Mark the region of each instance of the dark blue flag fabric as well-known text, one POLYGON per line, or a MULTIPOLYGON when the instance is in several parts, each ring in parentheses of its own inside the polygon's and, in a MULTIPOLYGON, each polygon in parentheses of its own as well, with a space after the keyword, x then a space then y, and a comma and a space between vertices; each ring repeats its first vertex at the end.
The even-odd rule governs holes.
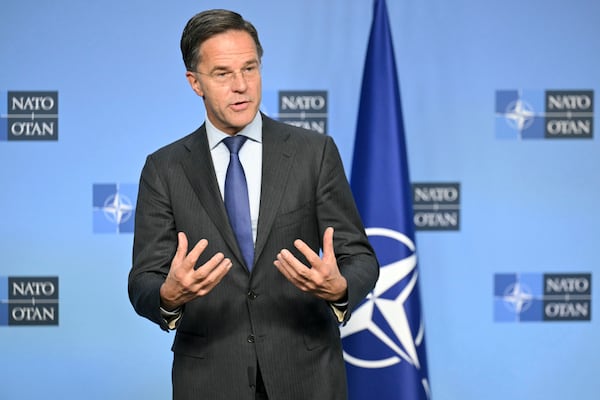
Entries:
POLYGON ((348 377, 350 400, 423 400, 431 398, 427 369, 424 326, 420 304, 417 261, 412 204, 412 192, 410 184, 399 87, 387 8, 384 0, 375 0, 374 11, 364 70, 351 177, 352 190, 370 240, 374 247, 381 266, 380 277, 375 288, 363 303, 354 311, 350 320, 341 330, 348 377))

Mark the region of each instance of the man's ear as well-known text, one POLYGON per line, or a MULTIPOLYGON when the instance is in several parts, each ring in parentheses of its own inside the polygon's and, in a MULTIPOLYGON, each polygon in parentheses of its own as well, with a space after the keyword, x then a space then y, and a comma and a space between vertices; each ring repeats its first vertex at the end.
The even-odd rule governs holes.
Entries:
POLYGON ((197 78, 196 74, 190 71, 186 71, 186 77, 190 85, 193 90, 198 96, 203 97, 203 89, 202 91, 201 85, 198 79, 197 78))

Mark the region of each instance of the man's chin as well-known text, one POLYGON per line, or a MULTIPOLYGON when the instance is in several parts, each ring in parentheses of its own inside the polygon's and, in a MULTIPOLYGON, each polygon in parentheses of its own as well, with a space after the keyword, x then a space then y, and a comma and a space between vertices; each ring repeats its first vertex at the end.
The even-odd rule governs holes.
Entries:
POLYGON ((255 117, 258 110, 249 111, 251 110, 247 110, 242 113, 236 113, 232 115, 228 122, 232 129, 237 129, 237 131, 241 130, 253 121, 255 117))

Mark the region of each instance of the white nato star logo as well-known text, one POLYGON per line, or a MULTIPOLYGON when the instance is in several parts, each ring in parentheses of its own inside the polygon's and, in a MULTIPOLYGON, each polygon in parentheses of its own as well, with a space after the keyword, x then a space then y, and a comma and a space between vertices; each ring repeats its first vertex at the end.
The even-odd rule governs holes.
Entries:
POLYGON ((526 102, 521 99, 517 99, 509 104, 506 109, 504 116, 510 126, 516 129, 520 132, 528 128, 532 125, 534 121, 535 113, 532 107, 526 102))
POLYGON ((526 286, 517 281, 506 288, 504 292, 503 299, 504 303, 508 308, 510 310, 518 314, 526 310, 531 306, 533 297, 531 290, 526 286))
POLYGON ((133 214, 133 208, 131 200, 128 197, 117 192, 118 193, 108 196, 104 203, 103 210, 104 214, 108 220, 118 225, 130 219, 133 214))
POLYGON ((424 339, 424 330, 423 321, 421 321, 416 337, 412 336, 411 329, 404 305, 412 293, 417 283, 417 273, 416 269, 417 261, 414 242, 402 233, 383 228, 370 228, 366 230, 368 236, 383 236, 399 241, 408 247, 413 254, 405 258, 387 265, 381 266, 379 279, 374 289, 367 297, 365 302, 353 312, 352 317, 345 326, 341 327, 341 334, 343 338, 362 331, 368 331, 397 355, 378 360, 366 360, 357 358, 344 351, 344 357, 346 361, 359 367, 368 368, 384 368, 398 363, 404 360, 419 370, 420 364, 417 349, 424 339), (392 338, 372 320, 375 307, 379 310, 391 328, 397 340, 392 338), (400 281, 411 274, 410 280, 395 299, 388 299, 380 297, 400 281), (400 342, 401 346, 397 346, 396 342, 400 342))

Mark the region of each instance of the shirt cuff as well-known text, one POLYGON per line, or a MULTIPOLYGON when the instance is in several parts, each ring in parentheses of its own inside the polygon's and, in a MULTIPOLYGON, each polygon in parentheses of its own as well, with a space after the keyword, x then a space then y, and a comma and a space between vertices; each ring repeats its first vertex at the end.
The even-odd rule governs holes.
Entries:
POLYGON ((348 303, 347 301, 342 303, 338 302, 329 302, 329 304, 337 319, 339 323, 345 322, 344 321, 345 317, 347 313, 347 307, 348 303))
POLYGON ((160 308, 160 312, 163 319, 167 325, 170 330, 175 330, 182 316, 183 312, 181 307, 178 308, 172 311, 168 311, 161 307, 160 308))

